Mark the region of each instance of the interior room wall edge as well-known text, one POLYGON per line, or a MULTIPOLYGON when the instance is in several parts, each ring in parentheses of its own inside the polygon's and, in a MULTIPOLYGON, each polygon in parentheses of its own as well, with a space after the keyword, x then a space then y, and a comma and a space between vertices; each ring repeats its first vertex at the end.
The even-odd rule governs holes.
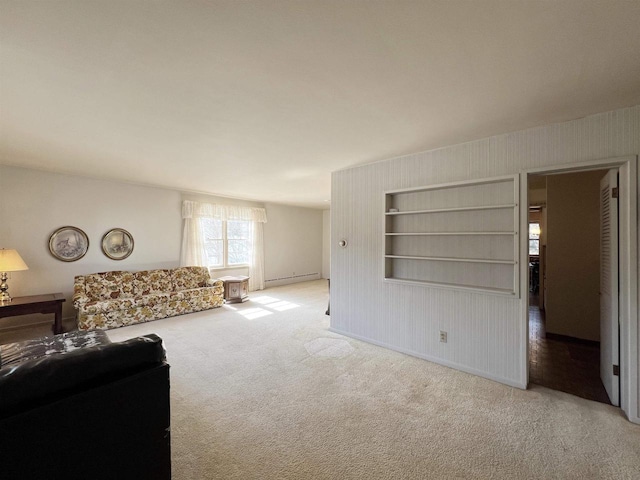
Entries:
MULTIPOLYGON (((415 353, 460 368, 476 370, 482 376, 512 385, 527 386, 527 370, 520 367, 527 348, 526 327, 521 319, 526 292, 516 299, 487 294, 384 282, 384 191, 519 174, 555 167, 629 156, 637 157, 640 152, 640 105, 565 122, 491 137, 467 143, 338 171, 332 174, 331 257, 331 329, 393 348, 415 353), (448 332, 448 343, 439 342, 439 331, 448 332), (339 249, 338 242, 344 238, 349 244, 339 249)), ((634 330, 635 337, 631 340, 637 349, 640 333, 634 330)), ((638 403, 638 391, 633 395, 638 403)))

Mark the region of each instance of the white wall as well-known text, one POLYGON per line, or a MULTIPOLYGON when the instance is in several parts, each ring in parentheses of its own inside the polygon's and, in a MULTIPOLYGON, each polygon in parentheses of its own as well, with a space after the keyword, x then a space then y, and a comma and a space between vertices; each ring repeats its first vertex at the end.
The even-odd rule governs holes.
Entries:
MULTIPOLYGON (((265 225, 265 279, 281 278, 267 283, 266 287, 320 278, 322 263, 323 222, 321 210, 260 203, 215 196, 187 194, 174 190, 107 181, 0 165, 0 248, 16 248, 29 267, 28 271, 12 273, 9 282, 11 296, 18 296, 62 292, 66 297, 63 313, 66 328, 74 328, 72 299, 74 275, 114 270, 136 270, 177 267, 179 262, 182 233, 181 204, 183 199, 205 202, 261 207, 266 207, 268 221, 265 225), (88 253, 80 260, 68 263, 57 260, 48 252, 48 239, 53 231, 66 224, 85 230, 90 242, 88 253), (124 228, 133 235, 135 244, 133 254, 123 261, 112 261, 102 253, 100 246, 102 235, 114 227, 124 228)), ((0 319, 0 329, 46 321, 50 318, 37 315, 0 319)), ((246 268, 215 270, 212 275, 219 276, 249 273, 246 268)))
POLYGON ((311 280, 320 278, 322 269, 322 252, 323 218, 322 210, 287 206, 276 204, 266 204, 267 216, 267 222, 264 227, 265 245, 265 283, 266 287, 311 280))
MULTIPOLYGON (((349 241, 348 248, 331 250, 331 329, 336 331, 522 388, 527 386, 527 374, 523 364, 527 349, 526 325, 522 317, 527 301, 526 291, 520 298, 417 285, 396 284, 384 281, 384 191, 520 173, 528 169, 597 160, 640 153, 640 105, 564 123, 530 129, 336 172, 332 174, 331 225, 331 245, 343 237, 349 241), (439 343, 439 330, 448 331, 448 343, 439 343)), ((638 412, 638 382, 634 380, 636 390, 630 398, 635 398, 633 409, 638 412)), ((638 345, 638 334, 635 330, 633 344, 638 345)))
POLYGON ((547 176, 547 250, 546 279, 547 283, 546 316, 546 332, 599 342, 600 336, 600 304, 599 300, 600 258, 600 214, 599 210, 600 192, 599 184, 606 171, 594 171, 547 176))
POLYGON ((331 250, 330 221, 330 210, 323 210, 323 242, 322 249, 323 247, 322 264, 322 278, 329 279, 330 277, 330 254, 331 250))
POLYGON ((546 195, 546 188, 537 188, 533 189, 529 189, 529 205, 546 205, 547 200, 546 195))
MULTIPOLYGON (((181 235, 180 193, 175 191, 44 172, 0 165, 0 191, 2 195, 0 206, 0 247, 17 249, 29 267, 28 271, 13 273, 9 283, 11 296, 17 296, 61 292, 66 296, 63 312, 64 319, 76 316, 71 301, 75 275, 114 270, 136 270, 178 267, 181 235), (77 262, 62 262, 53 257, 48 251, 48 240, 53 230, 66 225, 78 227, 88 235, 90 245, 87 254, 77 262), (100 245, 102 237, 108 230, 117 227, 127 229, 134 237, 134 249, 132 255, 121 261, 111 260, 102 253, 100 245)), ((0 328, 38 320, 40 316, 0 319, 0 328)))

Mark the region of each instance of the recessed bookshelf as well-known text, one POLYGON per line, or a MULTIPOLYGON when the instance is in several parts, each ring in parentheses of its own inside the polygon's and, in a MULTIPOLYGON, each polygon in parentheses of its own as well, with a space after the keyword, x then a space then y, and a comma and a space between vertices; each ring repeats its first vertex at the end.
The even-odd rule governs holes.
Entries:
POLYGON ((466 182, 461 182, 391 191, 385 192, 385 281, 394 282, 481 291, 491 293, 518 296, 518 271, 519 185, 517 175, 466 182))

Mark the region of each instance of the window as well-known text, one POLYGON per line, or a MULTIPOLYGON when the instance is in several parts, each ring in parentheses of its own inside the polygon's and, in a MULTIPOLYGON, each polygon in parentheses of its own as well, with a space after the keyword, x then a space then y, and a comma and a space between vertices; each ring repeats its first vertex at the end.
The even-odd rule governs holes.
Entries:
POLYGON ((251 246, 251 230, 252 226, 250 221, 246 221, 232 220, 226 221, 210 218, 200 218, 200 224, 206 255, 207 265, 210 267, 224 267, 246 265, 250 264, 251 246))
POLYGON ((529 223, 529 255, 539 255, 540 249, 540 223, 529 223))

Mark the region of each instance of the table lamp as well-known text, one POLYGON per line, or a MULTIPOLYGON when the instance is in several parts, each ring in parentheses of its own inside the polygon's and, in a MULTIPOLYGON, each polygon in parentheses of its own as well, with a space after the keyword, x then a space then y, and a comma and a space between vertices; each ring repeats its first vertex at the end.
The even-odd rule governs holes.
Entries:
POLYGON ((0 249, 0 304, 10 302, 11 298, 8 292, 8 286, 7 281, 8 277, 7 272, 28 270, 28 267, 15 249, 3 249, 0 249))

